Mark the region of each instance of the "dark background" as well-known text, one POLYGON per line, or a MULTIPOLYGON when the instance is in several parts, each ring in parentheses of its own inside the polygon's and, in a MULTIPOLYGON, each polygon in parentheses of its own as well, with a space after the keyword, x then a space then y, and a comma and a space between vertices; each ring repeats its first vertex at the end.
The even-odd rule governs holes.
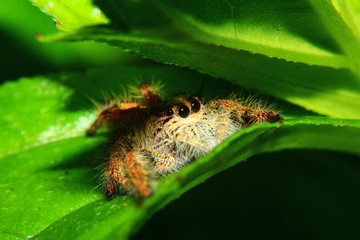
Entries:
POLYGON ((292 150, 258 155, 219 174, 184 194, 180 199, 170 204, 156 214, 133 239, 264 239, 360 239, 359 219, 360 207, 360 189, 359 158, 355 156, 333 152, 308 150, 292 150))

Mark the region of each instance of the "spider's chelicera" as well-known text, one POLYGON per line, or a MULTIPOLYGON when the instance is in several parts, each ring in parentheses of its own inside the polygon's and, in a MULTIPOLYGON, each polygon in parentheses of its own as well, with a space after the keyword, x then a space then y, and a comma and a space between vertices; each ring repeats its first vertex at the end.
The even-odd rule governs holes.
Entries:
POLYGON ((149 197, 153 192, 154 179, 176 172, 193 160, 206 154, 225 139, 241 129, 258 123, 269 122, 283 122, 281 117, 276 111, 256 109, 243 105, 236 101, 220 99, 202 103, 195 95, 187 98, 179 97, 163 100, 155 93, 150 85, 144 83, 139 86, 139 91, 143 98, 143 103, 133 102, 111 104, 102 110, 87 132, 88 136, 92 136, 104 122, 108 122, 113 132, 109 145, 109 150, 104 166, 103 177, 106 199, 112 199, 118 193, 122 191, 144 198, 149 197))

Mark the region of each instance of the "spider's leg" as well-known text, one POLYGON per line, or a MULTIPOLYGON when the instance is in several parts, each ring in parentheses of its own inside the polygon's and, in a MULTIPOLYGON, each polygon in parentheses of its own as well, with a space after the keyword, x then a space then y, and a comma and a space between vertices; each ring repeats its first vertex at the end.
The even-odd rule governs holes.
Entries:
POLYGON ((144 107, 137 103, 124 103, 126 104, 121 104, 120 108, 117 104, 112 104, 108 107, 101 111, 86 133, 87 136, 91 136, 94 135, 97 130, 105 121, 114 120, 119 120, 127 118, 129 118, 135 115, 144 107))
POLYGON ((150 85, 146 83, 142 83, 139 88, 140 88, 140 92, 141 94, 144 98, 147 104, 151 106, 158 104, 162 102, 161 98, 155 93, 150 85))
POLYGON ((124 157, 126 153, 125 142, 125 138, 121 138, 115 141, 110 150, 110 155, 108 160, 104 166, 104 184, 106 197, 109 201, 114 197, 117 191, 117 187, 120 185, 122 188, 127 189, 129 188, 129 183, 125 167, 124 161, 124 157))
POLYGON ((129 181, 128 185, 126 188, 131 192, 135 192, 139 194, 140 196, 144 198, 149 197, 152 193, 152 191, 149 185, 149 173, 146 166, 144 166, 148 163, 146 161, 148 160, 139 159, 137 155, 136 156, 133 150, 129 151, 131 152, 128 152, 124 160, 126 171, 129 177, 128 181, 129 181), (133 189, 131 185, 135 186, 134 187, 134 189, 133 189), (129 184, 131 182, 133 184, 129 184))
POLYGON ((107 179, 105 183, 105 195, 106 199, 110 201, 111 200, 115 197, 116 189, 115 184, 112 179, 107 179))
MULTIPOLYGON (((143 198, 149 197, 153 192, 150 185, 152 178, 156 177, 160 177, 166 174, 177 171, 179 169, 175 166, 179 164, 176 160, 174 155, 167 153, 160 153, 155 151, 151 151, 146 149, 134 149, 127 153, 122 165, 121 169, 126 170, 126 175, 121 176, 120 179, 116 179, 121 185, 131 193, 135 193, 143 198)), ((122 175, 117 173, 116 175, 122 175)))
POLYGON ((217 145, 223 141, 225 137, 226 127, 227 129, 227 123, 225 115, 229 113, 222 107, 219 108, 218 126, 216 132, 216 145, 217 145))
POLYGON ((124 159, 118 156, 113 156, 116 154, 112 154, 108 167, 108 168, 105 172, 106 176, 105 189, 106 198, 110 200, 115 195, 118 184, 123 188, 127 190, 128 190, 129 186, 129 180, 126 173, 125 168, 124 159))
POLYGON ((280 114, 274 111, 270 110, 253 109, 249 107, 245 106, 241 106, 241 105, 233 101, 221 99, 216 100, 209 102, 209 107, 215 111, 221 108, 226 111, 230 113, 230 118, 241 125, 243 127, 247 127, 257 123, 262 123, 267 122, 271 123, 278 122, 282 123, 283 119, 280 114))

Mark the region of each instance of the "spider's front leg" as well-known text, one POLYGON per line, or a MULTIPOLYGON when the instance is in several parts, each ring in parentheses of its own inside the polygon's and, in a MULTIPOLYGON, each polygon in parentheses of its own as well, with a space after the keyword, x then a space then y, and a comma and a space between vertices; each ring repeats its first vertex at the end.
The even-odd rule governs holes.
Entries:
POLYGON ((110 146, 109 153, 109 158, 105 165, 104 175, 105 181, 105 190, 106 198, 110 200, 116 195, 117 186, 119 186, 131 193, 134 193, 144 198, 150 196, 152 192, 149 183, 149 177, 150 161, 141 155, 138 150, 132 148, 132 143, 128 137, 119 136, 115 136, 113 141, 110 146))
POLYGON ((93 136, 97 130, 104 122, 111 121, 117 121, 130 118, 135 116, 140 113, 140 111, 154 105, 158 104, 162 101, 160 97, 155 93, 150 85, 143 82, 139 87, 140 93, 144 99, 146 104, 144 105, 135 102, 131 103, 123 103, 119 104, 113 103, 100 112, 96 119, 92 124, 86 133, 87 136, 93 136))
POLYGON ((129 183, 128 189, 132 192, 136 192, 143 198, 149 197, 153 192, 150 185, 153 178, 161 177, 169 173, 177 171, 179 168, 176 164, 175 155, 168 153, 160 153, 155 151, 151 151, 146 149, 135 149, 128 152, 124 160, 126 171, 129 177, 128 182, 129 183))
POLYGON ((124 103, 119 106, 115 102, 108 107, 101 111, 86 133, 87 136, 91 136, 95 134, 98 129, 104 122, 109 121, 116 121, 133 117, 144 107, 137 103, 124 103))
POLYGON ((148 162, 137 154, 135 153, 138 151, 130 150, 132 151, 128 152, 124 160, 125 167, 128 174, 129 180, 128 178, 130 185, 129 183, 128 189, 129 191, 138 193, 142 198, 144 198, 148 197, 152 194, 152 190, 150 186, 150 179, 151 175, 148 162))
POLYGON ((117 187, 118 185, 127 191, 135 194, 140 196, 144 198, 149 197, 152 193, 149 182, 150 178, 147 163, 138 158, 133 149, 126 154, 124 158, 117 152, 113 152, 110 156, 109 162, 105 165, 105 169, 104 173, 105 177, 105 194, 107 199, 110 200, 115 196, 117 187))
MULTIPOLYGON (((114 197, 116 188, 115 185, 118 184, 129 192, 144 198, 150 197, 153 192, 151 187, 151 183, 153 178, 165 175, 165 173, 177 171, 175 158, 172 154, 155 152, 145 149, 133 149, 128 152, 124 158, 122 158, 118 151, 113 151, 110 157, 110 162, 104 167, 106 168, 105 173, 106 178, 105 187, 106 198, 110 200, 114 197)), ((120 144, 119 147, 123 148, 125 146, 120 144)))

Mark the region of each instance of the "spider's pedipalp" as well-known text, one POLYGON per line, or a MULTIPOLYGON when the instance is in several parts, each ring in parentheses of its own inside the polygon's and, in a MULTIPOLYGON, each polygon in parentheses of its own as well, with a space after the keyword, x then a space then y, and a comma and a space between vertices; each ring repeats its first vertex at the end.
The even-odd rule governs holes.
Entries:
POLYGON ((135 190, 131 189, 128 190, 130 190, 137 193, 143 198, 149 197, 152 193, 150 186, 149 174, 148 174, 146 169, 143 165, 143 162, 135 155, 134 151, 129 151, 131 152, 128 152, 124 160, 126 170, 129 176, 129 180, 134 184, 135 190))

